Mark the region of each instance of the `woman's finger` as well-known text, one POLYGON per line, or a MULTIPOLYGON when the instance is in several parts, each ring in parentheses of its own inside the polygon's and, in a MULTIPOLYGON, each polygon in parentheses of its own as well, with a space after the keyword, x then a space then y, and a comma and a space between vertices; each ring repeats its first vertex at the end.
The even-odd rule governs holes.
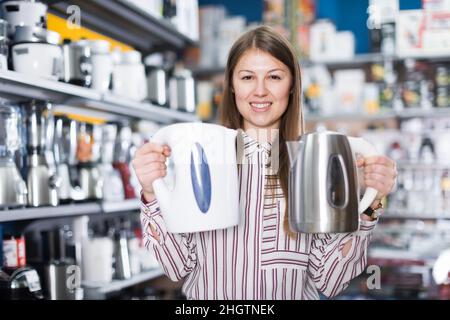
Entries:
POLYGON ((132 164, 133 166, 138 167, 148 165, 154 162, 165 162, 167 158, 164 155, 156 153, 150 153, 150 154, 142 156, 136 157, 137 158, 133 159, 132 164))

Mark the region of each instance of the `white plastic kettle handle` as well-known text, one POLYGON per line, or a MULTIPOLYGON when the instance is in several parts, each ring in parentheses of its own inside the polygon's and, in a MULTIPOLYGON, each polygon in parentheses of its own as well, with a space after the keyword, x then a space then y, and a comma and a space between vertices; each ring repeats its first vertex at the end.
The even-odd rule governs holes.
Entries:
MULTIPOLYGON (((352 137, 348 137, 349 142, 351 147, 354 154, 358 153, 365 157, 375 156, 380 154, 372 144, 362 138, 352 137)), ((377 190, 371 187, 367 187, 365 192, 361 200, 360 200, 358 209, 359 213, 363 212, 372 204, 375 199, 378 192, 377 190)))
MULTIPOLYGON (((171 192, 162 177, 154 180, 152 184, 155 193, 156 199, 157 197, 159 203, 165 206, 170 204, 170 198, 171 192)), ((159 144, 163 145, 167 144, 170 148, 169 137, 169 130, 166 128, 162 128, 155 133, 150 140, 150 142, 159 144)))

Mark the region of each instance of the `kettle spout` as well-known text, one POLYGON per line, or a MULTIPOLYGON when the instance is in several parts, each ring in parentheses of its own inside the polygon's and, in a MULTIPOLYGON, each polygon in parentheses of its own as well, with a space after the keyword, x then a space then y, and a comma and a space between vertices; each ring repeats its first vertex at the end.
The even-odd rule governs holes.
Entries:
POLYGON ((293 167, 295 162, 298 157, 300 149, 302 142, 298 141, 286 141, 286 144, 288 152, 290 162, 290 166, 291 168, 293 167))

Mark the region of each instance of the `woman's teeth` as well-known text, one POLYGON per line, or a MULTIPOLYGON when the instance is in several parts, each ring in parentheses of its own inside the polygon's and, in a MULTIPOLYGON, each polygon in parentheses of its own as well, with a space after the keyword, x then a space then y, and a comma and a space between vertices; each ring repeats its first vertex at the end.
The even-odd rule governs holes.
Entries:
POLYGON ((268 102, 266 103, 250 103, 251 106, 257 108, 257 109, 261 109, 269 107, 272 103, 268 102))

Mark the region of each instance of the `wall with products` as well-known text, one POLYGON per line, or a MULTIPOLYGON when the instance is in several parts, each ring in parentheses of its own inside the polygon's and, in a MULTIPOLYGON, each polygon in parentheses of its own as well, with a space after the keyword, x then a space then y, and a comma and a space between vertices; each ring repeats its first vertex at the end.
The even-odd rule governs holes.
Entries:
MULTIPOLYGON (((318 19, 330 19, 336 24, 337 30, 348 30, 354 32, 356 43, 356 53, 365 53, 370 51, 369 42, 369 33, 367 28, 363 28, 368 18, 367 9, 369 1, 367 0, 358 1, 348 0, 316 0, 316 13, 318 19)), ((233 0, 226 1, 218 0, 200 0, 198 5, 224 5, 230 15, 242 15, 246 17, 247 21, 252 22, 262 22, 262 14, 264 7, 264 0, 251 0, 247 1, 233 0)), ((400 0, 400 10, 421 9, 421 0, 400 0)))
MULTIPOLYGON (((336 25, 337 30, 349 30, 354 33, 356 42, 356 53, 365 53, 370 51, 369 40, 369 33, 367 28, 365 27, 368 16, 367 9, 369 4, 368 0, 357 1, 347 0, 316 0, 317 19, 331 19, 336 25)), ((400 0, 400 10, 421 9, 421 0, 400 0)))
POLYGON ((242 15, 246 17, 247 21, 252 22, 258 22, 262 21, 262 16, 264 4, 264 1, 260 0, 249 0, 245 1, 237 0, 230 0, 226 1, 220 0, 199 0, 199 6, 210 5, 224 5, 227 10, 229 15, 242 15))

